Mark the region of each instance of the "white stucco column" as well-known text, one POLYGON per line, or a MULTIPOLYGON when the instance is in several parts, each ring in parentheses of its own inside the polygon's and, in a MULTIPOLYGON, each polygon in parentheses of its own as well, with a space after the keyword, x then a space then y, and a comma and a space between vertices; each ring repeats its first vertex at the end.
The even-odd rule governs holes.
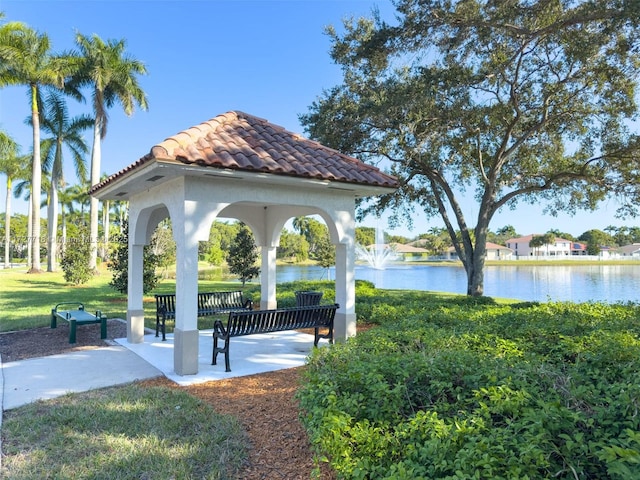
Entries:
POLYGON ((336 315, 334 325, 334 334, 336 341, 343 341, 356 334, 355 293, 355 252, 353 246, 353 242, 349 245, 341 243, 336 245, 336 270, 335 289, 336 301, 339 305, 336 315))
POLYGON ((130 343, 142 343, 144 340, 144 321, 143 298, 143 251, 144 245, 135 245, 133 235, 129 235, 128 256, 128 281, 127 285, 128 291, 127 322, 127 341, 130 343))
POLYGON ((195 232, 197 224, 190 207, 192 202, 184 202, 185 211, 184 217, 174 219, 173 230, 176 243, 176 323, 174 331, 174 369, 177 375, 189 375, 198 373, 199 334, 197 322, 198 265, 198 241, 195 232))
POLYGON ((260 309, 273 309, 277 308, 276 293, 276 247, 262 246, 261 249, 261 276, 261 294, 260 309))

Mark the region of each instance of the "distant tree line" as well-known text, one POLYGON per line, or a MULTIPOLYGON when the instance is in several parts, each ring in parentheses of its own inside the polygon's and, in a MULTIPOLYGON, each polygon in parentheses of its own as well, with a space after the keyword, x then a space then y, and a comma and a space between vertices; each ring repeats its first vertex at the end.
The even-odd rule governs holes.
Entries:
MULTIPOLYGON (((311 217, 297 217, 293 223, 293 232, 283 228, 276 256, 277 260, 289 263, 303 263, 309 261, 328 267, 333 266, 335 259, 335 253, 325 224, 311 217)), ((586 243, 588 254, 597 254, 601 246, 617 247, 640 242, 640 226, 608 226, 603 229, 590 229, 577 236, 557 229, 552 229, 547 232, 533 232, 519 233, 510 224, 493 231, 489 230, 486 241, 505 246, 509 239, 532 233, 542 236, 550 234, 557 238, 586 243)), ((223 266, 234 241, 242 227, 242 223, 217 221, 212 224, 209 240, 199 244, 199 258, 213 266, 223 266)), ((445 228, 434 227, 411 238, 384 233, 383 243, 414 244, 429 251, 433 255, 443 254, 451 245, 450 236, 445 228)), ((89 220, 87 209, 81 208, 81 204, 71 204, 61 212, 58 233, 64 240, 60 245, 61 250, 74 239, 82 238, 86 234, 89 220)), ((158 227, 154 235, 153 252, 157 256, 161 276, 175 261, 175 246, 169 221, 163 221, 158 227)), ((10 226, 9 258, 13 261, 25 262, 28 251, 27 234, 28 219, 25 214, 13 214, 10 226)), ((116 237, 112 243, 117 244, 126 222, 126 207, 115 202, 111 206, 112 217, 110 223, 111 236, 116 237)), ((376 227, 356 227, 355 238, 357 244, 367 246, 376 243, 376 227)), ((4 218, 0 215, 0 238, 5 236, 4 218)), ((108 250, 104 258, 110 258, 115 248, 113 244, 108 250)), ((0 258, 4 257, 5 247, 4 242, 0 247, 0 258)))

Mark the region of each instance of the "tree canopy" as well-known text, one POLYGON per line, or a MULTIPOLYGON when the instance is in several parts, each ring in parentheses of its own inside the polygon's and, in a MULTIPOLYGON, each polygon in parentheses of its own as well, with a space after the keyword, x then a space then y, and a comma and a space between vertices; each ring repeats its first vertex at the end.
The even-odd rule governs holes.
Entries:
POLYGON ((330 26, 333 60, 343 68, 343 83, 323 93, 300 118, 309 135, 322 143, 365 160, 378 162, 385 158, 402 187, 360 210, 362 214, 392 208, 396 216, 410 219, 414 208, 422 208, 428 216, 440 215, 465 269, 468 295, 482 295, 487 234, 491 219, 500 208, 516 208, 519 203, 543 204, 546 214, 594 209, 607 197, 616 197, 621 206, 619 214, 636 214, 640 196, 637 183, 639 140, 630 128, 639 111, 636 97, 640 60, 638 49, 640 2, 595 0, 484 1, 476 0, 395 0, 396 18, 392 24, 374 10, 372 17, 346 20, 342 33, 330 26), (477 218, 466 218, 462 198, 466 192, 475 197, 477 218))

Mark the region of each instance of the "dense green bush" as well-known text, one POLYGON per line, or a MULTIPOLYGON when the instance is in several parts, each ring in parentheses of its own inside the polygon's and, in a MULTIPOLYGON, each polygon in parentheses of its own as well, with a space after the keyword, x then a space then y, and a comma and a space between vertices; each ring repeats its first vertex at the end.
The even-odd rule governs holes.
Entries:
POLYGON ((330 462, 343 479, 443 479, 640 478, 640 307, 633 305, 579 304, 565 303, 498 305, 491 301, 445 300, 412 293, 395 297, 381 291, 377 302, 362 302, 380 326, 344 343, 314 351, 306 374, 306 382, 298 394, 305 424, 320 457, 330 462))
POLYGON ((91 243, 88 234, 71 240, 64 251, 60 262, 60 266, 63 271, 64 280, 70 283, 76 285, 86 284, 95 274, 94 270, 89 265, 89 261, 91 250, 91 243))
MULTIPOLYGON (((128 234, 128 220, 123 225, 122 232, 113 239, 111 256, 108 266, 113 275, 109 285, 113 288, 121 293, 128 294, 128 265, 129 257, 128 234)), ((162 256, 156 254, 155 251, 157 236, 154 234, 149 245, 145 245, 143 249, 143 293, 147 294, 155 289, 160 279, 156 272, 157 268, 162 262, 162 256)))

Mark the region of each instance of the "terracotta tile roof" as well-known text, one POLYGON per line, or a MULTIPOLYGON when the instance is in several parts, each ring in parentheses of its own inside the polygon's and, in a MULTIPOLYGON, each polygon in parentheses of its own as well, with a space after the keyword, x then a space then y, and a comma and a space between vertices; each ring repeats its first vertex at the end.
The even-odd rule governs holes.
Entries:
POLYGON ((491 242, 486 242, 486 249, 489 250, 489 249, 496 250, 506 250, 513 251, 513 250, 505 246, 491 242))
POLYGON ((117 178, 153 160, 175 161, 209 167, 258 172, 383 187, 398 188, 398 183, 395 177, 383 173, 379 169, 270 123, 266 120, 238 111, 230 111, 172 136, 151 148, 150 152, 135 163, 108 178, 91 189, 91 194, 117 178))

